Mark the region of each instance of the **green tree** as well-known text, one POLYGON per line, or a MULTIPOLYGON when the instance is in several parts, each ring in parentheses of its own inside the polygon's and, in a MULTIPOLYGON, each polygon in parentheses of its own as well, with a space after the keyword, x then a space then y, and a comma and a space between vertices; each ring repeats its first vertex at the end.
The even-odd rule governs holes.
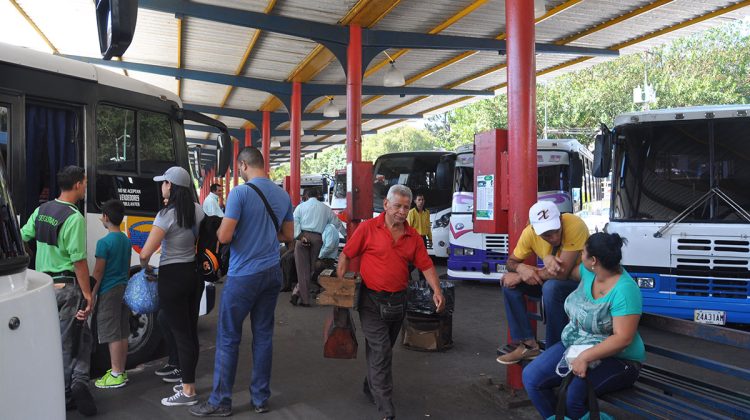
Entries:
MULTIPOLYGON (((551 129, 552 137, 575 137, 585 143, 589 143, 600 122, 610 125, 618 114, 642 109, 632 101, 632 89, 643 84, 645 71, 649 82, 656 88, 658 100, 650 108, 747 103, 750 97, 750 23, 738 21, 681 39, 642 54, 632 54, 558 77, 537 89, 537 133, 542 137, 546 107, 547 124, 551 129)), ((453 149, 458 145, 472 142, 475 133, 495 128, 507 128, 507 96, 503 94, 490 99, 485 99, 431 118, 426 126, 446 149, 453 149)))

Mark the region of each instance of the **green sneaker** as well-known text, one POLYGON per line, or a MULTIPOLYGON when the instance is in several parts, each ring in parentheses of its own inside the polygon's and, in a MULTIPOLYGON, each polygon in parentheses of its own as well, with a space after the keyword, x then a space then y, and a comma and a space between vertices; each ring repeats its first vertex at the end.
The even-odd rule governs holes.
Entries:
POLYGON ((124 372, 116 377, 111 375, 111 370, 108 370, 104 376, 99 379, 95 381, 95 386, 102 389, 111 388, 119 388, 125 386, 128 380, 126 372, 124 372))

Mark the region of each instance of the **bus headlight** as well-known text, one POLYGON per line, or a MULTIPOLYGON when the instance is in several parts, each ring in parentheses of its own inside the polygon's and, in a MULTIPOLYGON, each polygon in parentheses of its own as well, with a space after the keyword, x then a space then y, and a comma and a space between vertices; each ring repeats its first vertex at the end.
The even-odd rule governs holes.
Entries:
POLYGON ((636 277, 635 279, 637 284, 639 288, 648 289, 653 289, 655 286, 655 282, 654 278, 648 277, 636 277))
POLYGON ((444 228, 448 226, 450 222, 451 213, 447 213, 435 221, 434 227, 437 228, 444 228))
POLYGON ((474 249, 472 248, 464 248, 464 255, 469 256, 473 256, 474 254, 474 249))
POLYGON ((463 256, 464 254, 464 248, 457 247, 453 249, 453 255, 456 256, 463 256))

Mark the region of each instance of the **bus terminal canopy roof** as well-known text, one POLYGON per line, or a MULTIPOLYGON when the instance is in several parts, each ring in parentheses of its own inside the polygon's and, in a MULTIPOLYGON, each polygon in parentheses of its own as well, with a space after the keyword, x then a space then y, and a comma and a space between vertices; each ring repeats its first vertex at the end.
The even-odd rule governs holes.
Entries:
MULTIPOLYGON (((107 62, 100 59, 92 0, 14 0, 0 7, 0 25, 37 31, 33 47, 108 66, 134 77, 178 93, 187 108, 218 117, 239 136, 243 127, 260 127, 262 111, 271 111, 272 133, 282 146, 272 150, 272 164, 289 161, 289 98, 292 81, 303 82, 302 155, 311 154, 345 141, 346 48, 349 24, 360 25, 363 29, 363 134, 461 106, 477 99, 504 92, 506 86, 505 27, 505 0, 140 0, 135 38, 124 57, 107 62), (382 79, 390 66, 389 57, 405 77, 405 87, 385 88, 382 79), (342 112, 339 118, 326 118, 321 113, 330 100, 342 112)), ((638 51, 748 15, 750 0, 546 0, 536 19, 536 71, 539 78, 553 77, 638 51)), ((200 126, 189 126, 186 135, 190 147, 202 144, 204 160, 214 160, 215 137, 200 126)))

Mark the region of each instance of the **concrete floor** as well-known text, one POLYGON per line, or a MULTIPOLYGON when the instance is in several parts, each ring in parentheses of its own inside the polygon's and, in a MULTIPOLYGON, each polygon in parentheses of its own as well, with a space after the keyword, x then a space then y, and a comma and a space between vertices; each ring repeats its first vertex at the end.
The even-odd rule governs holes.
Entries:
MULTIPOLYGON (((490 399, 477 392, 476 387, 488 376, 505 378, 505 369, 495 361, 497 347, 506 334, 500 288, 494 285, 466 284, 456 285, 456 306, 453 318, 454 348, 442 353, 419 352, 406 349, 397 343, 394 356, 394 398, 398 419, 530 419, 539 417, 533 408, 527 407, 504 412, 490 399)), ((282 293, 277 304, 270 406, 271 411, 262 417, 267 420, 284 419, 378 419, 377 410, 360 391, 365 373, 364 340, 361 331, 357 332, 359 347, 358 358, 353 360, 335 360, 323 358, 323 326, 331 307, 294 308, 289 302, 290 293, 282 293)), ((162 359, 129 371, 130 382, 125 388, 111 390, 92 389, 101 415, 111 419, 193 418, 184 407, 165 407, 160 404, 160 399, 171 394, 171 386, 152 373, 164 363, 162 359)), ((199 320, 201 351, 197 374, 197 386, 201 398, 208 398, 212 384, 217 310, 199 320)), ((250 408, 249 386, 251 367, 251 344, 250 322, 246 322, 234 395, 234 417, 258 416, 250 408)), ((68 413, 68 419, 84 418, 74 411, 68 413)), ((355 314, 355 323, 359 329, 359 319, 355 314)))
MULTIPOLYGON (((394 351, 394 398, 398 419, 539 419, 538 413, 530 406, 506 410, 497 404, 497 399, 487 396, 485 384, 488 376, 504 381, 506 369, 495 361, 497 348, 506 339, 506 325, 500 288, 496 285, 457 282, 453 330, 454 347, 442 353, 416 352, 397 344, 394 351)), ((361 392, 362 380, 365 374, 364 338, 358 330, 359 354, 356 360, 335 360, 323 358, 323 327, 331 307, 294 308, 289 302, 290 293, 281 293, 276 310, 276 319, 270 412, 261 416, 266 420, 293 419, 379 419, 377 411, 361 392)), ((161 398, 171 395, 171 386, 152 373, 164 364, 164 358, 129 371, 130 383, 122 389, 102 390, 92 387, 101 416, 111 419, 152 419, 193 418, 184 407, 165 407, 160 404, 161 398)), ((713 359, 729 361, 746 369, 750 368, 750 360, 744 350, 721 346, 641 327, 640 332, 646 342, 713 359)), ((197 374, 198 391, 202 399, 208 398, 212 385, 217 309, 199 321, 201 351, 197 374)), ((250 323, 246 321, 237 378, 234 390, 234 416, 240 418, 258 417, 250 407, 249 383, 251 370, 250 323)), ((745 393, 750 393, 750 382, 731 378, 649 354, 650 363, 745 393)), ((634 417, 603 404, 603 410, 620 418, 634 417)), ((84 418, 74 411, 68 413, 68 419, 84 418)), ((445 273, 445 266, 438 265, 439 273, 445 273)), ((359 319, 355 314, 355 324, 359 329, 359 319)))

